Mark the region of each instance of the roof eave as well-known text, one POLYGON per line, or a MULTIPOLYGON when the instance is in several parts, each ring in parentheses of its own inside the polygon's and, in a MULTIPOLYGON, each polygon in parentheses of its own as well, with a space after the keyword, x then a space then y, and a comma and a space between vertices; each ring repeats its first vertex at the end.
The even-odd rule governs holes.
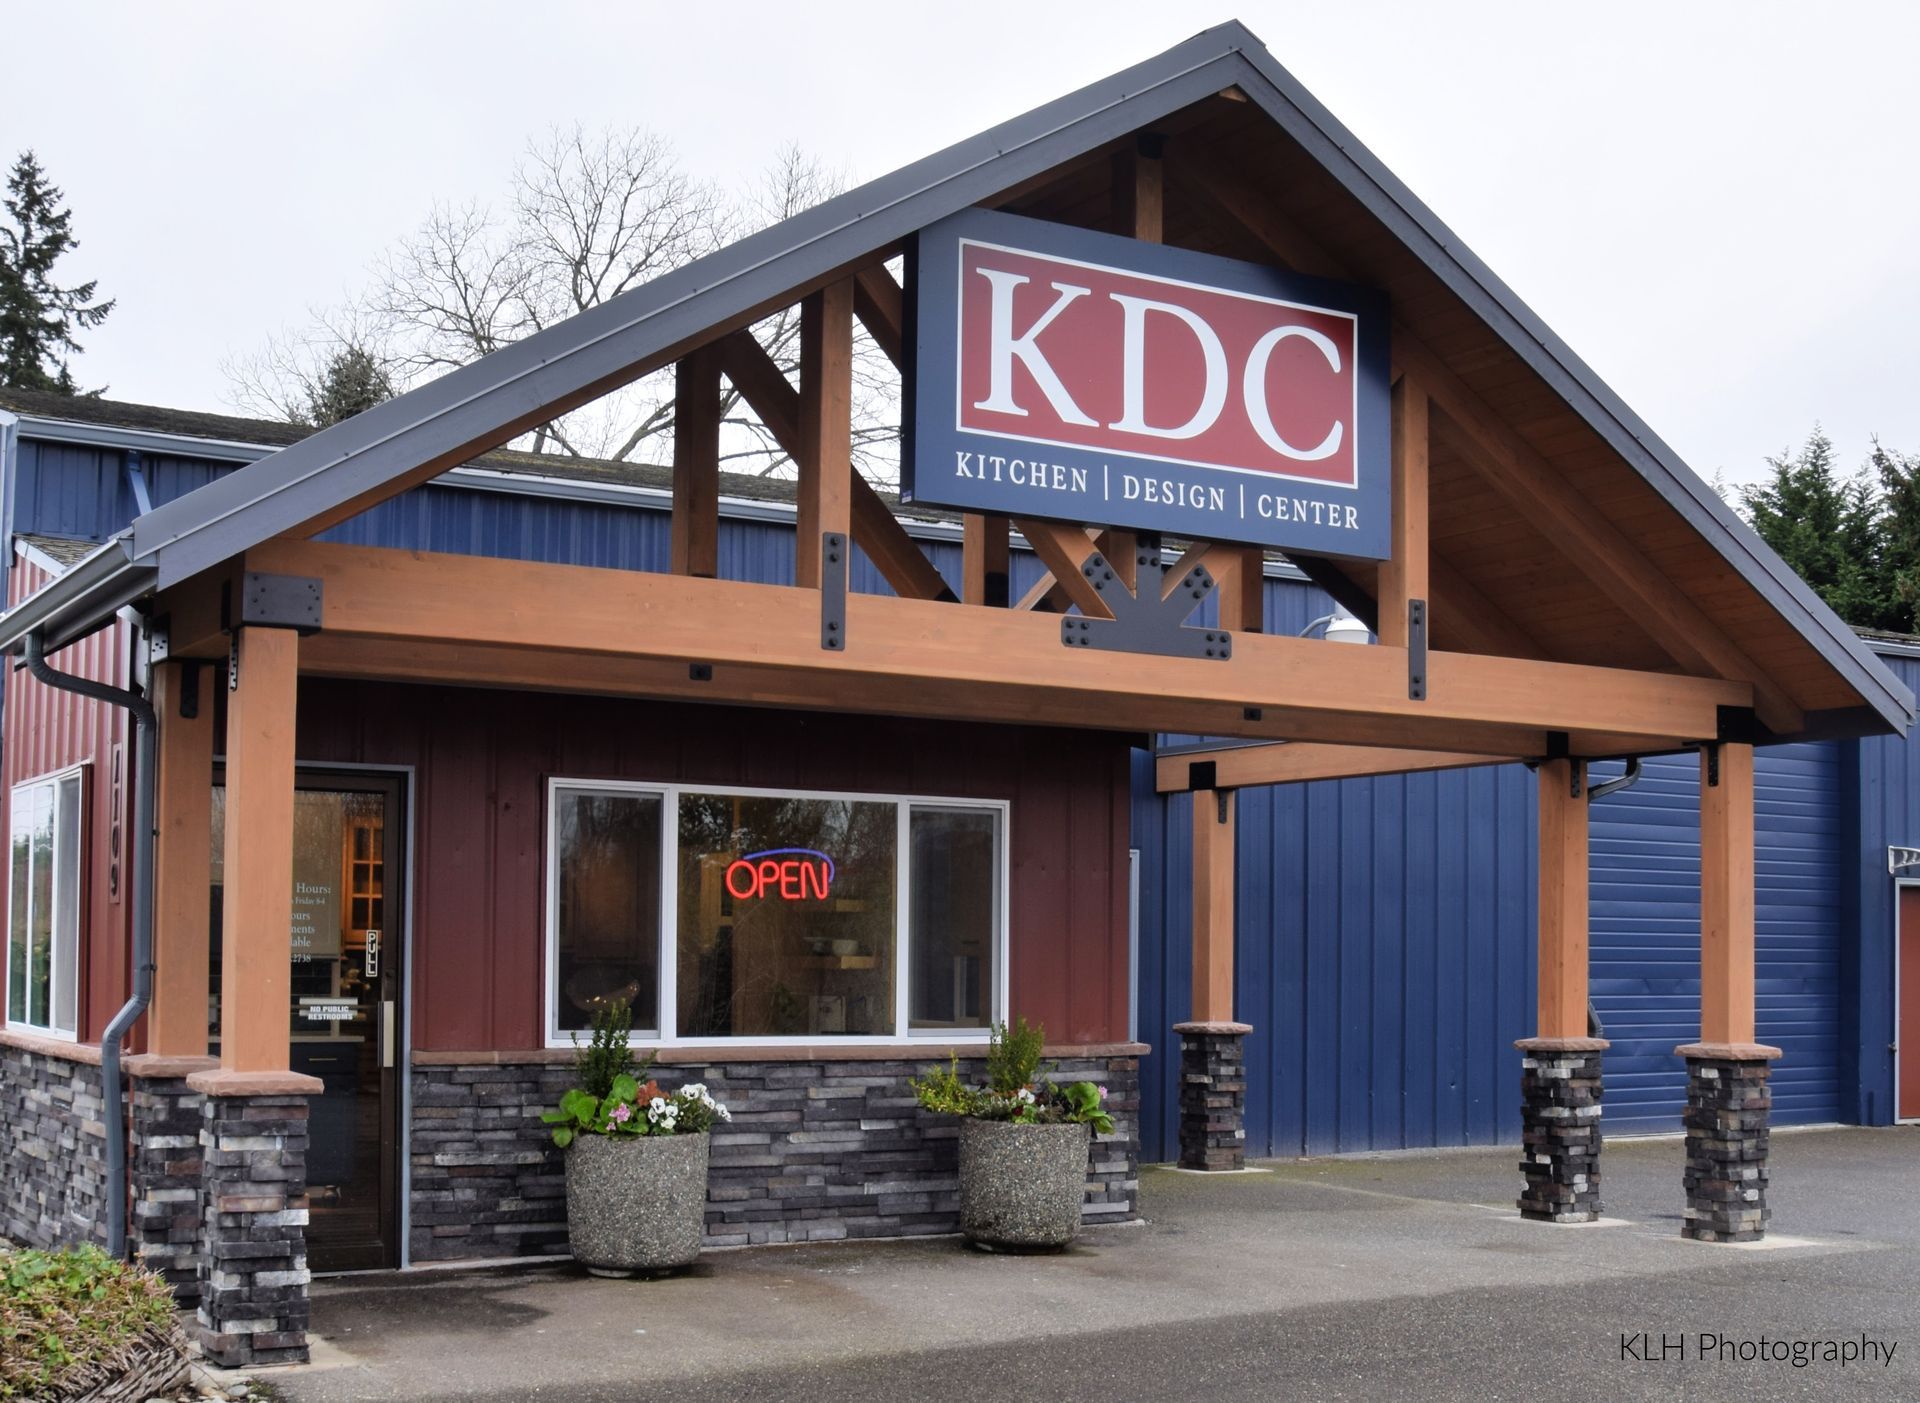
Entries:
POLYGON ((49 654, 111 623, 119 609, 153 591, 157 573, 152 564, 133 561, 125 533, 112 539, 0 616, 0 654, 14 652, 30 634, 39 633, 49 654))

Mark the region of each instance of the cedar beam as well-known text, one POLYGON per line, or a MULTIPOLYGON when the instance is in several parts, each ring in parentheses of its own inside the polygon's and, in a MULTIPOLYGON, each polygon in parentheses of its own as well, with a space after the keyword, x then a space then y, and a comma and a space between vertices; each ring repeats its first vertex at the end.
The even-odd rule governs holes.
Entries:
POLYGON ((155 780, 157 821, 153 878, 154 984, 145 1048, 149 1054, 196 1058, 207 1054, 210 939, 211 803, 213 772, 214 671, 196 662, 173 660, 155 668, 153 702, 159 726, 155 780), (192 717, 181 713, 188 669, 198 670, 198 704, 192 717))
POLYGON ((1148 713, 1193 721, 1139 728, 1521 754, 1541 754, 1540 728, 1636 737, 1638 753, 1676 748, 1680 740, 1716 732, 1722 708, 1750 705, 1749 687, 1716 679, 1457 653, 1430 653, 1428 699, 1407 698, 1404 658, 1394 651, 1267 635, 1243 635, 1230 664, 1150 654, 1131 656, 1122 670, 1105 654, 1062 648, 1057 620, 1010 610, 962 609, 917 600, 855 594, 848 598, 848 635, 861 641, 846 654, 825 655, 817 646, 819 600, 814 590, 589 567, 458 556, 282 539, 247 553, 247 568, 320 578, 327 602, 327 635, 382 637, 416 644, 493 645, 653 659, 741 664, 841 678, 843 690, 892 681, 1024 699, 1033 716, 1130 728, 1148 713))
POLYGON ((713 578, 718 572, 719 441, 721 413, 720 356, 710 345, 689 353, 676 364, 673 433, 673 488, 670 533, 670 568, 674 574, 713 578))
POLYGON ((1019 607, 1023 612, 1039 608, 1056 587, 1063 592, 1068 602, 1079 605, 1083 612, 1095 617, 1108 618, 1111 614, 1092 582, 1082 573, 1087 561, 1100 548, 1096 538, 1079 526, 1020 518, 1014 522, 1036 555, 1050 572, 1051 579, 1043 578, 1024 597, 1019 607))
MULTIPOLYGON (((860 473, 850 470, 847 479, 852 535, 896 593, 909 598, 950 600, 954 597, 944 578, 900 524, 891 509, 860 473)), ((804 451, 801 424, 801 398, 758 341, 746 332, 737 332, 720 342, 722 363, 728 378, 784 451, 798 463, 804 451)))
POLYGON ((221 1068, 228 1072, 285 1072, 289 1069, 291 936, 289 903, 292 890, 295 795, 295 725, 299 637, 289 629, 247 627, 237 633, 237 676, 229 691, 226 742, 221 1020, 221 1068))
POLYGON ((898 369, 904 366, 904 292, 883 263, 862 268, 854 276, 854 313, 877 346, 898 369))
POLYGON ((1011 602, 1010 520, 1003 516, 970 513, 963 516, 963 602, 971 605, 1005 607, 1011 602))
POLYGON ((1754 688, 1756 714, 1774 732, 1788 735, 1804 728, 1803 713, 1696 603, 1675 587, 1616 526, 1595 512, 1578 490, 1427 351, 1410 341, 1399 349, 1410 374, 1418 374, 1442 412, 1436 428, 1520 514, 1561 541, 1570 559, 1630 618, 1641 624, 1677 663, 1693 672, 1749 682, 1754 688))
POLYGON ((1200 791, 1193 795, 1192 1021, 1201 1022, 1231 1022, 1233 1018, 1234 970, 1236 797, 1232 790, 1200 791))
POLYGON ((1755 986, 1755 835, 1753 747, 1747 744, 1724 743, 1702 749, 1700 767, 1701 823, 1701 1041, 1710 1044, 1752 1045, 1756 1037, 1755 986))
POLYGON ((1430 599, 1428 550, 1429 534, 1429 476, 1428 401, 1424 392, 1411 377, 1402 377, 1391 390, 1391 552, 1378 568, 1377 632, 1381 646, 1408 648, 1410 637, 1409 609, 1413 603, 1430 599))
MULTIPOLYGON (((1392 328, 1396 376, 1415 376, 1441 415, 1431 429, 1453 440, 1452 428, 1464 433, 1471 463, 1529 519, 1550 529, 1568 545, 1568 557, 1682 666, 1699 673, 1747 682, 1754 688, 1756 713, 1773 732, 1790 735, 1805 725, 1801 711, 1729 637, 1613 526, 1593 512, 1552 466, 1491 410, 1402 324, 1392 328)), ((1352 272, 1301 228, 1240 182, 1213 153, 1199 146, 1183 145, 1173 169, 1177 177, 1297 272, 1350 280, 1352 272)))
POLYGON ((852 279, 843 279, 808 296, 801 304, 801 371, 796 540, 796 585, 808 589, 820 589, 825 575, 823 534, 851 535, 851 373, 852 279))
POLYGON ((1207 554, 1206 564, 1216 580, 1219 602, 1219 626, 1229 631, 1259 633, 1264 628, 1264 554, 1258 547, 1222 547, 1207 554))
POLYGON ((1433 592, 1441 607, 1436 608, 1430 621, 1430 645, 1453 651, 1469 651, 1524 658, 1544 658, 1549 656, 1539 643, 1485 596, 1443 557, 1429 552, 1429 568, 1433 592))
POLYGON ((1276 743, 1175 751, 1156 756, 1156 790, 1162 794, 1188 791, 1195 763, 1211 763, 1218 787, 1235 789, 1262 785, 1359 778, 1406 773, 1502 765, 1518 761, 1522 756, 1282 741, 1276 743))
POLYGON ((1538 1038, 1582 1038, 1588 1036, 1589 888, 1589 813, 1584 760, 1563 758, 1541 761, 1537 777, 1539 797, 1538 1038))

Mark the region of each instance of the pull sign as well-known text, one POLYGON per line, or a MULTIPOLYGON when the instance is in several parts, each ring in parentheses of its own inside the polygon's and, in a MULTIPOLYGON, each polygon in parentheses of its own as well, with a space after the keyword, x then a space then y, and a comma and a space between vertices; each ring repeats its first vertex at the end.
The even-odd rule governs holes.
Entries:
POLYGON ((365 932, 364 968, 366 976, 370 978, 378 977, 380 958, 380 931, 371 929, 365 932))

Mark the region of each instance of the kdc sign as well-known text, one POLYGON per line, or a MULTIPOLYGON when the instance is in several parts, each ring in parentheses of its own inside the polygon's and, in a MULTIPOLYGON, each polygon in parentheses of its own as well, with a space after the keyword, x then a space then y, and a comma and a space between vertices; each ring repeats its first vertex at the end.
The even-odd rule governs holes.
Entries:
POLYGON ((1280 270, 994 212, 968 211, 921 231, 908 260, 913 327, 902 498, 945 507, 1111 525, 1350 557, 1379 558, 1388 554, 1388 328, 1385 300, 1370 290, 1287 274, 1280 270))

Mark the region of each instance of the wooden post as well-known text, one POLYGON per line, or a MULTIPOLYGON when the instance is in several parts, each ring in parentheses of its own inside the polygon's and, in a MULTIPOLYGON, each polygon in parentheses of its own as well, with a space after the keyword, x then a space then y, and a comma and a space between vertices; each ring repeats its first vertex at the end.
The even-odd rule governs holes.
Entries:
POLYGON ((969 513, 963 517, 963 603, 1005 608, 1010 602, 1010 571, 1009 520, 1005 517, 969 513))
POLYGON ((1589 921, 1589 814, 1584 761, 1563 758, 1544 761, 1538 767, 1539 815, 1538 1038, 1585 1038, 1588 1034, 1589 921))
POLYGON ((1210 569, 1218 567, 1219 624, 1221 628, 1236 632, 1262 632, 1264 625, 1264 554, 1257 546, 1211 552, 1207 562, 1210 569))
POLYGON ((1192 928, 1193 965, 1192 1020, 1197 1023, 1228 1023, 1233 1021, 1235 892, 1235 792, 1230 790, 1196 791, 1193 796, 1193 905, 1192 928))
POLYGON ((801 339, 801 420, 798 491, 796 584, 804 588, 820 588, 823 579, 822 536, 826 532, 851 533, 851 332, 854 299, 852 279, 842 279, 807 297, 802 304, 801 339))
POLYGON ((295 731, 298 637, 292 630, 251 627, 239 631, 237 685, 230 691, 227 722, 221 1021, 221 1068, 226 1073, 286 1072, 289 1068, 292 861, 295 802, 295 731))
POLYGON ((1403 376, 1392 390, 1391 462, 1391 557, 1379 564, 1378 635, 1381 646, 1406 648, 1409 640, 1408 602, 1429 599, 1429 402, 1426 392, 1409 376, 1403 376))
POLYGON ((712 578, 718 574, 718 517, 720 398, 720 358, 714 347, 702 347, 690 352, 676 364, 673 446, 673 487, 669 565, 673 574, 712 578))
POLYGON ((1753 747, 1745 744, 1724 743, 1703 748, 1701 755, 1701 1042, 1712 1045, 1752 1045, 1755 1041, 1755 860, 1753 747))
POLYGON ((146 1049, 149 1054, 171 1057, 200 1057, 206 1055, 210 959, 211 802, 213 771, 213 685, 222 672, 213 665, 171 660, 155 669, 153 702, 159 722, 156 776, 156 838, 154 868, 154 937, 155 983, 148 1018, 146 1049), (182 715, 182 697, 189 668, 199 672, 194 716, 182 715))

